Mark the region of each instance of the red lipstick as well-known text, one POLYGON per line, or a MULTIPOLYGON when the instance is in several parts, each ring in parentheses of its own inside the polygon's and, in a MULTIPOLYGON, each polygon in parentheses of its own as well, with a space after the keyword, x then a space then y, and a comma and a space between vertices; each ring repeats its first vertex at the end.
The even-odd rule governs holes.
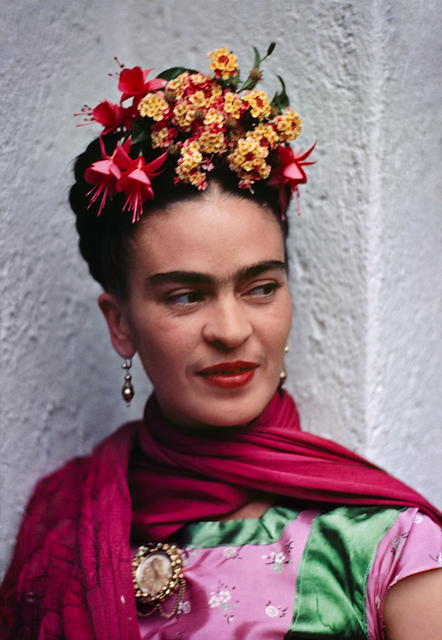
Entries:
POLYGON ((258 364, 253 362, 237 361, 221 363, 198 371, 195 374, 202 377, 208 384, 224 388, 230 389, 242 387, 249 383, 253 378, 258 364))

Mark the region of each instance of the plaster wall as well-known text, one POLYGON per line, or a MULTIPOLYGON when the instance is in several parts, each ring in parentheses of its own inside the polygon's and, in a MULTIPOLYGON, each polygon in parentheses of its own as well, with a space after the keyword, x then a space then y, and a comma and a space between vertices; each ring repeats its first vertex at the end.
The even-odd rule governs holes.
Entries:
POLYGON ((84 453, 123 421, 140 416, 149 387, 137 362, 133 376, 138 395, 128 411, 119 396, 123 377, 119 358, 113 353, 95 301, 99 290, 78 255, 73 216, 66 205, 73 159, 99 131, 94 126, 77 129, 72 116, 85 102, 93 106, 104 98, 117 99, 116 82, 106 74, 116 70, 113 55, 129 66, 139 64, 159 70, 178 64, 207 70, 206 52, 223 45, 235 51, 245 71, 251 66, 253 44, 263 53, 273 39, 278 46, 264 67, 266 88, 271 94, 277 87, 276 72, 285 78, 292 105, 304 118, 304 129, 296 148, 307 148, 317 139, 316 160, 301 195, 302 217, 292 210, 291 270, 295 317, 288 360, 289 387, 298 402, 304 428, 339 441, 395 473, 442 507, 441 474, 442 361, 441 144, 442 115, 441 48, 442 17, 438 1, 346 0, 187 0, 75 0, 24 0, 15 4, 2 1, 0 23, 2 120, 0 154, 1 183, 0 220, 0 572, 8 562, 22 511, 36 480, 75 454, 84 453))

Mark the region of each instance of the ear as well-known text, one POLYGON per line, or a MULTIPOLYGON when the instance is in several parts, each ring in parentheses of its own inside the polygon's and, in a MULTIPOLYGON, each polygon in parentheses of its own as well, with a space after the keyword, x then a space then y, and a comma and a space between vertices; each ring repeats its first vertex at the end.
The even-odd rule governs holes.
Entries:
POLYGON ((135 355, 136 349, 132 341, 129 327, 123 305, 114 295, 107 293, 102 293, 98 299, 98 303, 107 323, 112 344, 115 350, 122 358, 129 359, 135 355))

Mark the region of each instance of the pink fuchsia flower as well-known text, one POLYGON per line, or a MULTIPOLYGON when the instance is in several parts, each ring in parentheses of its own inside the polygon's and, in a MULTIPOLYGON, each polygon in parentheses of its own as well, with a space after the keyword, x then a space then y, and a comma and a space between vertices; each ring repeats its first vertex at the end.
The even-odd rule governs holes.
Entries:
MULTIPOLYGON (((290 187, 290 199, 293 199, 293 191, 298 196, 298 185, 307 183, 307 177, 302 167, 306 165, 310 165, 315 163, 315 161, 305 161, 315 147, 316 142, 311 148, 304 153, 295 154, 290 146, 278 146, 278 152, 281 164, 273 169, 267 185, 279 188, 279 200, 281 207, 283 220, 284 214, 288 206, 286 195, 286 187, 290 187)), ((298 214, 300 214, 299 205, 298 203, 298 214)))
POLYGON ((118 161, 117 155, 119 147, 126 152, 130 149, 130 140, 128 140, 121 146, 119 142, 116 148, 111 156, 107 155, 102 138, 100 136, 100 143, 102 160, 94 162, 86 171, 84 176, 86 181, 94 185, 87 195, 93 194, 88 208, 101 196, 101 200, 98 213, 99 216, 105 204, 108 196, 114 195, 117 191, 116 185, 121 176, 121 170, 118 161))
POLYGON ((103 133, 104 135, 124 125, 129 118, 128 110, 118 105, 112 103, 107 100, 105 100, 92 110, 92 119, 105 127, 103 133))
POLYGON ((154 199, 154 193, 151 184, 151 179, 157 176, 161 172, 157 170, 165 163, 168 153, 164 153, 150 163, 146 164, 142 155, 140 155, 134 160, 129 156, 126 149, 122 145, 116 149, 117 161, 123 172, 116 185, 116 191, 125 193, 127 198, 123 209, 133 210, 132 222, 138 221, 143 211, 143 203, 148 199, 154 199))
POLYGON ((150 91, 155 91, 164 87, 167 83, 165 80, 157 78, 146 82, 146 78, 152 69, 143 70, 138 66, 131 69, 124 69, 121 71, 118 88, 123 94, 121 98, 121 103, 130 97, 134 97, 134 105, 135 107, 143 96, 150 91))

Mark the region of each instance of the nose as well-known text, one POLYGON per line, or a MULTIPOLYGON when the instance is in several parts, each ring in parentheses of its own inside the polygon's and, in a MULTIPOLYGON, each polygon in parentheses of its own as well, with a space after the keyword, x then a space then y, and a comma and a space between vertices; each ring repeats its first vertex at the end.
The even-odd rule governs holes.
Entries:
POLYGON ((232 349, 241 345, 252 334, 252 326, 242 303, 233 295, 224 297, 211 306, 210 315, 207 319, 202 331, 203 338, 210 343, 228 349, 232 349))

